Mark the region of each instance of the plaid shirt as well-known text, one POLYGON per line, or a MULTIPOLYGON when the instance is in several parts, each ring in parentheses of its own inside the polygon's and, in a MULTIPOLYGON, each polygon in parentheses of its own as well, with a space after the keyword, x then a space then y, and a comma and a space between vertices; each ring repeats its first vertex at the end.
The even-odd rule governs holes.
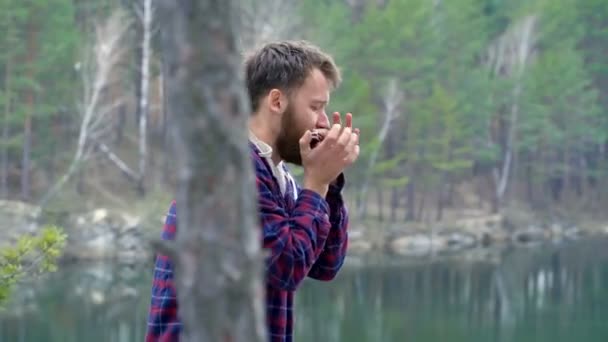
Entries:
MULTIPOLYGON (((328 281, 334 278, 343 264, 347 248, 347 237, 348 215, 342 198, 341 191, 344 185, 344 176, 340 175, 336 184, 332 184, 325 199, 315 192, 301 188, 289 177, 284 195, 283 195, 267 161, 261 157, 256 146, 250 142, 252 160, 254 161, 259 199, 260 218, 263 231, 263 248, 270 250, 270 255, 266 261, 266 305, 267 331, 271 342, 293 342, 294 312, 294 293, 305 277, 328 281)), ((178 341, 182 326, 178 317, 178 306, 171 261, 165 255, 157 255, 155 266, 151 300, 148 318, 147 342, 159 342, 178 341)), ((174 239, 177 225, 176 204, 173 200, 167 215, 161 238, 169 240, 174 239)))

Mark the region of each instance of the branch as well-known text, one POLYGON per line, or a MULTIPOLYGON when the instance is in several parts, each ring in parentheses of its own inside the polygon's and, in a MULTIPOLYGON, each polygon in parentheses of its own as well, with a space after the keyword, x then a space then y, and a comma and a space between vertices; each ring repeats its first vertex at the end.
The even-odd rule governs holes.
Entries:
POLYGON ((123 161, 115 154, 111 151, 107 145, 101 142, 97 142, 97 146, 101 152, 103 152, 108 158, 111 161, 121 170, 126 177, 135 182, 139 179, 139 175, 131 169, 130 169, 128 165, 123 161))
POLYGON ((130 22, 121 11, 113 13, 106 21, 96 27, 96 38, 93 46, 85 51, 81 70, 84 90, 79 134, 77 143, 77 147, 68 170, 51 188, 42 198, 40 207, 44 207, 48 202, 68 181, 74 173, 90 155, 90 149, 88 142, 92 135, 100 135, 95 130, 105 118, 110 110, 116 103, 99 111, 100 105, 103 101, 103 91, 108 87, 112 72, 118 72, 118 66, 126 51, 123 45, 123 40, 126 35, 130 22))
MULTIPOLYGON (((373 168, 376 163, 380 149, 390 130, 391 124, 398 115, 397 110, 403 99, 403 92, 399 91, 396 79, 391 79, 389 82, 387 93, 384 98, 384 102, 386 110, 383 123, 378 135, 378 146, 372 153, 370 157, 363 185, 361 191, 361 197, 365 202, 365 197, 368 190, 370 180, 373 168)), ((357 208, 357 213, 360 218, 363 214, 363 204, 357 208)))

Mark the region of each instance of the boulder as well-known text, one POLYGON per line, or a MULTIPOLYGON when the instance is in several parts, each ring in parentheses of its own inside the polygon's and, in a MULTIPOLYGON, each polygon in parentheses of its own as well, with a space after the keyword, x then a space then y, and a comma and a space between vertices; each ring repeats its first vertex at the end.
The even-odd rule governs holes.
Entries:
POLYGON ((447 246, 447 240, 439 236, 434 237, 429 234, 414 233, 394 238, 388 242, 388 249, 395 254, 404 255, 425 255, 438 250, 445 249, 447 246))
POLYGON ((475 247, 477 244, 477 238, 473 234, 462 232, 444 232, 439 234, 439 237, 445 241, 446 249, 453 251, 458 251, 475 247))
POLYGON ((140 225, 140 218, 118 211, 112 211, 105 208, 99 208, 83 214, 76 215, 70 219, 71 223, 66 229, 68 240, 64 256, 68 258, 81 259, 102 259, 111 258, 127 262, 146 258, 148 254, 145 247, 145 242, 140 225))
POLYGON ((536 245, 545 241, 549 238, 550 233, 546 230, 533 226, 525 229, 520 229, 513 232, 512 237, 512 242, 516 245, 521 245, 525 246, 532 245, 536 245))

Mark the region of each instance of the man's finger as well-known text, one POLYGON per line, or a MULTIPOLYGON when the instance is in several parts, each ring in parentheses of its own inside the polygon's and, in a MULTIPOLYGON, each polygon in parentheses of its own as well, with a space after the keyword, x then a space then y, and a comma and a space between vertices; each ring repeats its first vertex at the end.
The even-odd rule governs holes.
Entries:
POLYGON ((312 138, 312 134, 310 130, 307 130, 304 135, 300 138, 299 142, 300 148, 301 153, 308 153, 311 149, 310 142, 311 144, 312 138))
POLYGON ((354 149, 354 146, 358 145, 358 143, 359 139, 357 134, 353 133, 350 137, 349 146, 352 148, 350 149, 354 149))
POLYGON ((332 118, 333 124, 340 124, 341 126, 341 120, 340 113, 338 112, 334 112, 333 115, 333 120, 332 118))
POLYGON ((338 145, 342 146, 343 147, 348 147, 349 143, 350 143, 351 137, 353 134, 351 133, 351 129, 348 127, 344 127, 338 141, 338 145))
POLYGON ((351 164, 355 162, 358 158, 360 151, 360 146, 356 144, 354 150, 350 153, 348 155, 344 160, 349 164, 351 164))
POLYGON ((345 117, 345 127, 353 128, 352 127, 352 113, 347 113, 345 117))
POLYGON ((342 129, 340 124, 334 124, 329 131, 327 135, 323 141, 324 145, 326 143, 332 145, 338 140, 341 130, 342 129))

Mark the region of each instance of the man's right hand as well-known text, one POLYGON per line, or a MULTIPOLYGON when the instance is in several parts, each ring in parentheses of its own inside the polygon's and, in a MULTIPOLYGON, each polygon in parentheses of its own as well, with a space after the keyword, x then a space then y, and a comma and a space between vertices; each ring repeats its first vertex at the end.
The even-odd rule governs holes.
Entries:
MULTIPOLYGON (((324 197, 330 184, 340 174, 357 159, 359 153, 358 138, 358 134, 353 131, 351 125, 352 117, 347 113, 347 125, 343 126, 338 123, 334 123, 321 143, 314 148, 309 147, 312 139, 312 133, 308 130, 299 141, 302 160, 302 165, 304 169, 304 180, 303 187, 315 191, 324 197)), ((338 116, 334 122, 339 122, 339 113, 338 116)))

